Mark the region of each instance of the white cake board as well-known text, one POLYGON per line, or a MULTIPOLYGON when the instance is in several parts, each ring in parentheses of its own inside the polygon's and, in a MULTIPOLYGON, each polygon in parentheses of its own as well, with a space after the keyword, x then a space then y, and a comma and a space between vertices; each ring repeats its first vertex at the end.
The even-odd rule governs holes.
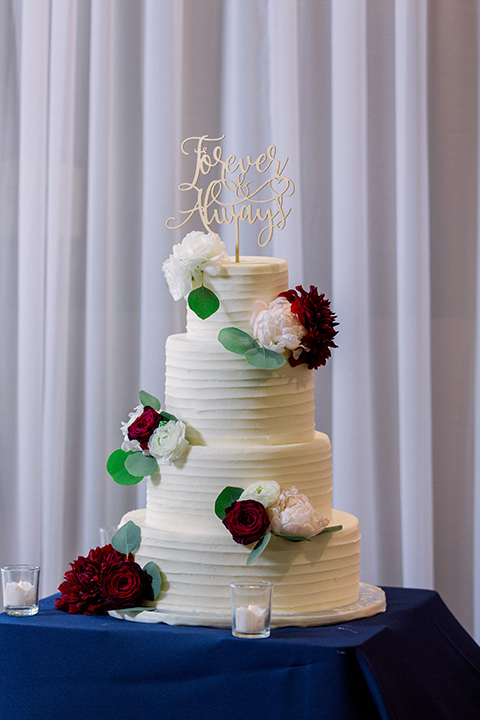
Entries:
MULTIPOLYGON (((359 597, 356 602, 349 605, 324 611, 309 613, 272 613, 271 628, 290 627, 306 627, 336 624, 372 616, 386 610, 385 592, 376 586, 360 583, 359 597)), ((146 623, 164 623, 169 625, 202 626, 218 628, 231 628, 232 620, 231 614, 225 614, 186 612, 162 610, 158 608, 152 611, 129 612, 117 610, 109 611, 110 616, 118 619, 146 623)))

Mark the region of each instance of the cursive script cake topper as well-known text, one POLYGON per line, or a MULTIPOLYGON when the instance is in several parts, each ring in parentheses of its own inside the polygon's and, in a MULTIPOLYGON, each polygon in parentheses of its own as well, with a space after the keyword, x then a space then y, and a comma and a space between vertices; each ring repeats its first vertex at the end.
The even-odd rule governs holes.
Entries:
POLYGON ((258 235, 258 245, 263 248, 270 242, 274 229, 283 229, 291 209, 285 211, 283 205, 284 198, 293 195, 295 188, 292 180, 284 174, 288 158, 282 162, 276 156, 276 147, 271 145, 253 161, 249 155, 244 159, 231 154, 224 158, 221 146, 217 144, 209 151, 208 143, 220 143, 226 135, 214 139, 205 135, 197 137, 189 137, 181 143, 182 154, 190 155, 187 145, 194 143, 193 151, 196 156, 196 165, 192 180, 178 186, 181 191, 194 191, 196 195, 195 203, 188 210, 179 210, 180 214, 186 216, 184 221, 171 216, 165 224, 171 229, 183 227, 197 212, 205 229, 210 232, 212 223, 234 225, 235 231, 235 261, 239 263, 239 242, 240 222, 256 223, 257 221, 263 225, 258 235), (203 187, 199 184, 204 176, 208 176, 214 167, 219 170, 219 177, 210 181, 203 187))

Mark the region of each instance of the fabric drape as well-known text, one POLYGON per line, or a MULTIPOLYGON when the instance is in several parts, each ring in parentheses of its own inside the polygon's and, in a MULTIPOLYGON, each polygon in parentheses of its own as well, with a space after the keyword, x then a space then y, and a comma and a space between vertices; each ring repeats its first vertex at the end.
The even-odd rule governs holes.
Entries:
MULTIPOLYGON (((98 527, 116 523, 125 511, 144 504, 144 485, 128 488, 115 485, 105 470, 106 457, 121 443, 120 424, 136 404, 141 387, 163 399, 165 337, 184 330, 184 307, 169 296, 160 266, 186 231, 200 228, 199 220, 180 230, 166 230, 165 221, 186 206, 180 184, 191 177, 193 160, 179 151, 182 139, 204 135, 220 139, 225 153, 255 157, 273 142, 296 186, 286 226, 263 252, 256 247, 257 227, 245 225, 241 231, 241 253, 286 257, 290 270, 290 286, 315 284, 330 298, 339 321, 338 349, 328 367, 316 371, 316 423, 333 438, 334 505, 359 516, 362 533, 362 580, 369 583, 435 588, 466 628, 480 638, 480 433, 478 209, 479 186, 478 119, 478 0, 137 0, 3 0, 0 7, 0 386, 3 411, 0 416, 0 562, 38 562, 42 565, 43 595, 54 592, 70 562, 99 542, 98 527)), ((233 253, 233 227, 217 228, 233 253)))

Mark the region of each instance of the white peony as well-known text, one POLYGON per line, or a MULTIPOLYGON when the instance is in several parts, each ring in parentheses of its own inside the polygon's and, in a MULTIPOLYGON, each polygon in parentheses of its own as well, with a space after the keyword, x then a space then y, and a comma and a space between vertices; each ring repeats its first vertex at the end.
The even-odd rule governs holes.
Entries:
POLYGON ((138 440, 134 439, 134 440, 129 439, 128 434, 128 428, 137 418, 141 416, 144 410, 144 405, 138 405, 133 412, 129 413, 129 417, 128 421, 121 423, 121 430, 123 434, 124 438, 121 448, 123 450, 126 452, 131 451, 142 451, 141 445, 138 440))
POLYGON ((189 444, 185 437, 186 426, 184 422, 171 420, 164 425, 159 426, 150 437, 148 445, 150 453, 158 460, 162 461, 167 464, 171 464, 182 456, 186 450, 189 444))
POLYGON ((259 483, 253 483, 247 487, 239 498, 239 501, 252 499, 260 502, 266 509, 274 503, 275 503, 280 493, 280 485, 275 481, 266 481, 259 483))
POLYGON ((199 231, 194 231, 187 234, 182 241, 182 243, 174 246, 173 251, 174 256, 186 264, 190 270, 194 272, 197 268, 202 271, 212 275, 218 274, 222 261, 228 261, 229 257, 225 249, 225 245, 217 234, 210 232, 206 234, 199 231))
POLYGON ((281 490, 277 502, 266 510, 270 520, 272 532, 285 535, 289 535, 302 536, 306 538, 310 538, 318 534, 327 527, 329 520, 322 515, 315 509, 307 496, 301 493, 294 487, 287 491, 281 490))
POLYGON ((174 255, 170 255, 168 259, 164 261, 162 267, 171 295, 175 301, 187 296, 191 291, 193 286, 192 273, 186 264, 174 255))
POLYGON ((213 276, 219 273, 222 262, 228 260, 229 256, 225 250, 225 245, 218 235, 211 232, 207 234, 199 231, 195 231, 186 235, 180 244, 174 245, 170 257, 163 263, 162 267, 170 292, 175 301, 188 296, 193 287, 194 282, 200 283, 203 271, 213 276))
POLYGON ((306 334, 306 330, 301 324, 295 314, 291 312, 291 304, 285 297, 278 297, 268 305, 262 301, 255 301, 253 308, 253 314, 251 320, 253 335, 261 345, 275 352, 281 353, 285 350, 293 351, 301 346, 301 338, 306 334))

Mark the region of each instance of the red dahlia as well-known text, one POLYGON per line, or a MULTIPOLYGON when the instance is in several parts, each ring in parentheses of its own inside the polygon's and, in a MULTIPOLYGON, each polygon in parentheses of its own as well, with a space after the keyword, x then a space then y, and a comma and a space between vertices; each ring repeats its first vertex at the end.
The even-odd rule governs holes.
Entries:
POLYGON ((265 535, 269 528, 270 523, 267 512, 264 507, 260 502, 253 500, 234 501, 232 505, 225 510, 226 514, 222 522, 230 532, 235 542, 246 545, 257 541, 265 535))
POLYGON ((306 335, 302 337, 301 342, 305 349, 301 350, 300 355, 295 359, 292 353, 289 359, 289 363, 293 367, 305 362, 309 369, 315 369, 326 364, 327 360, 331 357, 331 348, 337 347, 334 341, 337 331, 334 327, 338 326, 336 315, 331 311, 330 302, 323 293, 319 296, 317 288, 311 285, 308 293, 302 286, 297 286, 295 290, 290 290, 280 293, 279 297, 285 297, 291 304, 291 310, 297 317, 306 330, 306 335))
POLYGON ((147 594, 151 586, 150 577, 134 560, 132 555, 127 556, 117 551, 110 544, 103 547, 98 547, 90 551, 87 557, 80 556, 75 562, 71 563, 71 570, 66 572, 64 580, 59 587, 62 596, 55 601, 56 607, 69 613, 104 614, 109 610, 137 606, 147 594))

